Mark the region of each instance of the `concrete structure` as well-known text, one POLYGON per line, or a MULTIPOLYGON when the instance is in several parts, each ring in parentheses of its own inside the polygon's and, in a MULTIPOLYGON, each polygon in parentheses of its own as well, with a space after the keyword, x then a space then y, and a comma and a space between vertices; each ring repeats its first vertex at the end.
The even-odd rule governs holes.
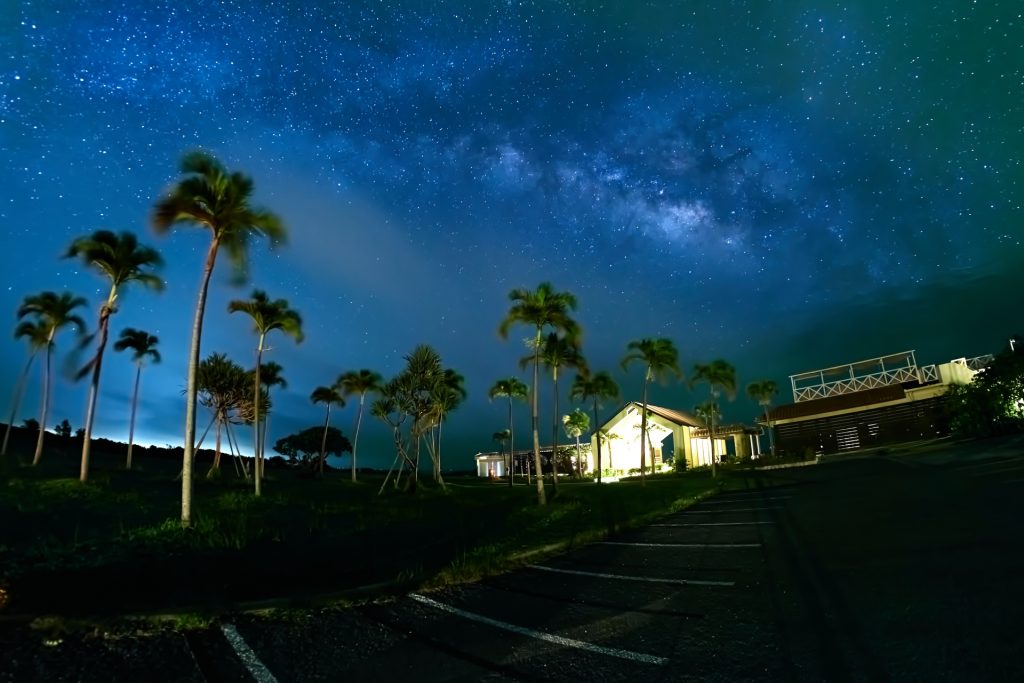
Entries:
POLYGON ((944 397, 951 385, 969 383, 977 372, 990 362, 992 357, 962 358, 938 365, 918 366, 915 353, 911 350, 791 376, 794 403, 770 409, 768 417, 769 426, 775 429, 779 455, 829 454, 842 451, 945 436, 950 432, 944 409, 944 397))

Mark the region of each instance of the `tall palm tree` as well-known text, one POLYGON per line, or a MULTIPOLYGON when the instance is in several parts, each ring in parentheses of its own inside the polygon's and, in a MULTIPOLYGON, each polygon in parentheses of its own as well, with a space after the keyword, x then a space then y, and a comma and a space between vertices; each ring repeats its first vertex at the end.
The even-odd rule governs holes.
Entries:
POLYGON ((747 385, 746 390, 749 397, 756 401, 762 406, 770 440, 770 452, 773 457, 775 454, 775 447, 773 431, 771 422, 769 418, 769 408, 773 399, 778 393, 777 383, 772 380, 765 380, 757 382, 753 382, 747 385))
POLYGON ((682 376, 678 363, 678 352, 673 342, 667 338, 644 339, 632 341, 627 345, 627 354, 620 363, 625 371, 633 362, 640 362, 645 368, 642 402, 640 453, 641 482, 645 484, 645 469, 648 410, 648 387, 651 380, 663 381, 670 375, 677 378, 682 376))
POLYGON ((18 377, 10 401, 10 415, 7 419, 7 426, 4 430, 3 437, 3 445, 0 449, 0 457, 7 455, 7 444, 10 439, 10 429, 17 417, 18 411, 22 410, 22 398, 25 394, 25 387, 29 380, 29 373, 32 369, 32 363, 38 353, 46 347, 46 326, 38 321, 25 321, 19 324, 14 331, 14 338, 18 339, 24 337, 29 340, 29 358, 26 362, 25 368, 18 377))
POLYGON ((126 464, 126 469, 131 469, 132 463, 133 439, 141 372, 144 362, 147 357, 151 358, 154 363, 160 363, 161 357, 155 346, 160 342, 158 338, 144 331, 126 328, 121 332, 119 340, 114 343, 114 350, 120 352, 128 349, 132 350, 132 360, 136 365, 136 375, 134 383, 130 420, 129 439, 126 464))
POLYGON ((572 413, 562 416, 562 421, 567 437, 575 439, 576 444, 577 464, 577 474, 581 479, 584 475, 579 437, 590 428, 590 420, 588 415, 577 407, 572 413))
POLYGON ((691 388, 701 382, 709 384, 710 398, 712 405, 710 413, 711 418, 709 432, 712 448, 712 476, 717 477, 716 455, 714 449, 715 418, 720 409, 717 403, 718 396, 723 393, 731 400, 735 397, 736 389, 736 379, 735 368, 723 359, 717 359, 708 364, 695 364, 690 382, 691 388))
MULTIPOLYGON (((528 397, 528 388, 526 384, 516 377, 512 376, 504 379, 498 379, 489 391, 489 398, 506 397, 508 401, 508 431, 509 448, 511 456, 510 460, 514 463, 514 429, 512 407, 513 399, 524 400, 528 397)), ((514 467, 509 467, 509 483, 510 487, 514 485, 514 467)))
POLYGON ((27 320, 18 324, 14 333, 15 338, 25 337, 28 341, 29 347, 29 355, 13 391, 10 415, 7 421, 3 442, 0 448, 0 456, 6 456, 11 428, 20 410, 21 403, 33 361, 40 351, 47 347, 49 334, 45 324, 41 321, 35 320, 27 320))
POLYGON ((349 371, 342 374, 338 379, 336 385, 341 387, 343 395, 347 396, 359 394, 359 401, 354 434, 352 457, 351 479, 354 483, 357 479, 357 452, 361 423, 363 415, 365 398, 368 393, 379 393, 382 386, 382 379, 380 374, 367 369, 362 369, 358 371, 349 371))
MULTIPOLYGON (((270 362, 264 363, 260 369, 260 381, 268 395, 268 402, 271 388, 277 386, 286 389, 288 385, 286 380, 283 375, 283 369, 281 365, 271 360, 270 362)), ((267 434, 269 430, 269 424, 270 410, 262 411, 263 418, 261 429, 261 453, 265 453, 267 434)))
MULTIPOLYGON (((599 402, 604 399, 611 399, 619 396, 619 387, 609 373, 605 371, 601 371, 595 374, 583 373, 577 373, 570 391, 570 397, 583 403, 591 399, 593 410, 593 429, 596 431, 600 429, 600 423, 598 414, 599 402)), ((602 461, 601 438, 597 438, 596 470, 598 483, 601 482, 602 461)))
POLYGON ((133 281, 160 292, 164 285, 164 281, 152 271, 162 265, 162 258, 155 249, 139 244, 135 235, 129 232, 123 232, 118 235, 110 231, 101 230, 88 237, 79 238, 72 243, 67 253, 68 258, 80 258, 84 265, 98 271, 112 283, 107 299, 101 304, 97 329, 99 340, 95 355, 79 373, 78 377, 83 377, 91 371, 92 375, 88 402, 80 470, 80 480, 84 482, 88 478, 90 446, 103 357, 109 333, 109 317, 116 312, 119 289, 133 281))
POLYGON ((191 343, 188 360, 181 510, 181 524, 186 527, 191 525, 192 466, 195 441, 195 421, 197 390, 197 374, 200 357, 201 336, 208 288, 219 250, 223 246, 234 269, 237 280, 244 281, 247 267, 247 246, 253 234, 266 236, 273 246, 283 241, 287 230, 275 214, 250 206, 253 189, 252 179, 238 172, 230 173, 213 157, 203 152, 191 152, 183 158, 181 169, 185 176, 155 206, 152 223, 157 232, 164 233, 176 224, 187 224, 210 230, 211 241, 207 252, 194 314, 191 343))
POLYGON ((259 427, 259 409, 261 401, 261 367, 266 337, 271 331, 278 330, 292 337, 300 344, 303 339, 301 316, 294 310, 290 308, 287 300, 281 299, 271 301, 263 290, 254 290, 249 300, 232 300, 228 306, 229 312, 243 312, 251 317, 258 338, 253 398, 254 406, 254 455, 255 495, 260 497, 262 489, 261 484, 263 463, 259 427))
POLYGON ((317 386, 310 395, 311 402, 315 404, 326 404, 326 413, 324 429, 321 445, 320 454, 320 464, 319 468, 321 476, 323 473, 323 465, 326 455, 326 446, 328 431, 330 423, 331 406, 336 405, 343 408, 345 404, 345 400, 343 396, 336 386, 327 387, 325 386, 317 386))
MULTIPOLYGON (((579 340, 576 334, 560 335, 556 332, 550 332, 543 340, 540 355, 541 360, 547 368, 551 370, 553 386, 552 456, 553 485, 557 493, 558 478, 557 459, 557 449, 560 419, 559 414, 559 396, 558 385, 559 371, 562 367, 586 371, 586 364, 579 347, 579 340)), ((521 364, 527 363, 532 359, 528 356, 521 360, 521 364)))
POLYGON ((572 336, 578 336, 578 325, 569 314, 577 307, 576 297, 568 292, 556 292, 550 282, 541 282, 535 290, 516 288, 507 295, 512 304, 506 316, 499 325, 498 332, 502 339, 507 339, 510 328, 516 324, 523 324, 533 328, 534 336, 532 340, 533 355, 533 375, 531 389, 532 401, 532 412, 531 416, 533 440, 534 460, 537 476, 537 488, 538 504, 547 504, 542 475, 542 466, 540 454, 538 404, 540 356, 543 332, 547 328, 572 336))
POLYGON ((57 294, 49 291, 26 297, 17 312, 19 319, 34 315, 34 320, 23 321, 16 330, 16 336, 26 336, 33 347, 37 345, 46 352, 37 443, 33 459, 33 465, 38 465, 42 455, 52 379, 52 353, 55 337, 59 330, 70 325, 76 326, 80 336, 85 333, 85 324, 82 318, 73 312, 77 307, 86 305, 86 301, 81 297, 77 297, 68 292, 57 294))

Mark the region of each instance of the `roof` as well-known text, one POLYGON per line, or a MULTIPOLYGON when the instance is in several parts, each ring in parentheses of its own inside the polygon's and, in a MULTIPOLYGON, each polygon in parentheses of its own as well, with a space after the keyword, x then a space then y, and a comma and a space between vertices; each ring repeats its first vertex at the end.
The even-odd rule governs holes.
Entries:
POLYGON ((818 399, 779 406, 768 412, 771 421, 787 419, 794 419, 869 406, 880 403, 902 400, 906 398, 905 389, 900 385, 888 385, 872 389, 818 399))
MULTIPOLYGON (((673 423, 678 425, 696 427, 703 426, 703 423, 696 418, 684 412, 648 404, 647 407, 648 411, 673 423)), ((634 402, 638 407, 642 407, 642 404, 634 402)))

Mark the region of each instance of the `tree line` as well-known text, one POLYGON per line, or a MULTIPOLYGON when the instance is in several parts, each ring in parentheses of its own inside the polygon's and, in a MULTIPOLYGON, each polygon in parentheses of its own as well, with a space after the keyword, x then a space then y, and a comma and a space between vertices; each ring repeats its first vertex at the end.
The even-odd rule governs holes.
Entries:
MULTIPOLYGON (((520 368, 531 367, 532 381, 529 386, 514 376, 498 379, 488 392, 491 398, 505 398, 508 402, 508 428, 493 436, 502 444, 506 437, 510 444, 510 453, 514 453, 513 401, 530 399, 531 423, 534 467, 538 503, 542 505, 547 501, 540 450, 539 403, 541 365, 550 372, 552 405, 552 450, 557 448, 559 424, 564 425, 568 436, 576 439, 588 429, 599 430, 601 401, 618 398, 619 386, 607 370, 594 371, 587 362, 582 351, 582 329, 573 316, 577 308, 577 298, 570 292, 558 292, 550 282, 542 282, 534 289, 514 289, 509 294, 510 308, 498 327, 499 336, 505 340, 513 326, 522 325, 530 329, 532 334, 527 343, 529 353, 520 360, 520 368), (561 370, 573 370, 575 375, 570 391, 571 398, 590 406, 593 412, 593 424, 578 410, 560 417, 558 384, 561 370)), ((640 465, 641 483, 645 482, 648 423, 648 389, 652 381, 683 380, 678 351, 671 338, 641 338, 628 343, 621 365, 623 372, 636 364, 644 369, 642 389, 640 439, 640 465)), ((707 364, 694 364, 689 386, 708 384, 709 400, 697 408, 697 413, 706 417, 709 434, 714 439, 719 396, 735 397, 737 382, 735 368, 725 360, 717 359, 707 364)), ((767 423, 769 406, 777 391, 776 383, 770 379, 749 384, 746 392, 764 407, 767 423)), ((596 480, 601 481, 603 435, 597 433, 596 480)), ((551 484, 556 495, 558 484, 558 460, 553 451, 551 484)), ((509 467, 509 484, 513 484, 514 472, 509 467)), ((715 458, 711 457, 713 474, 717 474, 715 458)))
MULTIPOLYGON (((302 316, 284 299, 273 299, 262 289, 254 289, 249 298, 230 301, 228 311, 249 317, 255 339, 256 365, 247 371, 223 354, 214 353, 201 360, 201 344, 210 280, 223 251, 237 283, 246 282, 249 245, 260 237, 273 249, 284 242, 288 231, 276 213, 252 205, 253 180, 241 172, 231 172, 206 152, 191 152, 182 159, 180 179, 154 204, 150 225, 159 236, 183 227, 207 230, 210 240, 201 267, 186 368, 185 418, 181 475, 181 524, 191 525, 194 454, 212 428, 216 452, 208 477, 219 472, 223 437, 231 454, 239 451, 233 426, 252 425, 252 471, 243 463, 244 476, 252 479, 255 496, 261 496, 267 421, 273 386, 286 386, 281 365, 262 362, 268 336, 276 332, 302 343, 302 316), (197 405, 209 409, 211 419, 197 444, 197 405)), ((309 400, 325 407, 324 427, 283 438, 274 445, 280 453, 314 463, 322 474, 327 454, 351 451, 351 479, 356 482, 359 437, 368 395, 376 395, 368 411, 390 429, 396 455, 382 485, 417 487, 422 463, 429 461, 434 481, 443 487, 442 462, 443 427, 449 414, 466 400, 465 379, 428 346, 420 344, 405 357, 405 368, 387 381, 369 368, 340 373, 333 384, 314 388, 309 400), (352 444, 331 425, 331 409, 359 396, 352 444), (314 433, 320 433, 319 452, 310 449, 314 433)), ((69 292, 28 295, 17 311, 16 337, 26 339, 30 354, 13 392, 11 415, 0 454, 6 455, 11 423, 15 420, 34 359, 41 355, 44 361, 37 441, 32 463, 40 463, 52 389, 52 357, 58 334, 68 328, 78 333, 80 349, 92 348, 91 357, 77 370, 76 379, 90 378, 79 477, 88 480, 90 445, 111 320, 120 310, 123 290, 138 286, 158 293, 163 287, 161 255, 130 232, 101 231, 73 240, 66 253, 100 276, 109 286, 108 295, 99 305, 95 330, 91 335, 78 311, 87 305, 85 299, 69 292)), ((599 426, 601 401, 619 396, 619 387, 607 371, 592 372, 582 353, 582 329, 573 317, 578 304, 574 295, 544 282, 535 289, 514 289, 509 293, 510 307, 497 329, 504 340, 513 326, 524 325, 533 333, 519 367, 532 369, 531 385, 513 376, 497 380, 488 395, 508 399, 508 439, 514 450, 513 401, 530 398, 533 451, 538 503, 547 502, 540 455, 539 391, 541 366, 550 372, 553 402, 552 444, 557 444, 560 426, 573 439, 599 426), (569 370, 575 373, 569 396, 592 409, 593 423, 581 409, 559 416, 559 380, 569 370)), ((621 368, 639 364, 644 368, 640 474, 646 477, 645 446, 649 382, 683 378, 672 340, 643 338, 629 343, 621 368)), ((131 469, 136 413, 142 371, 147 362, 160 363, 159 339, 145 331, 125 327, 114 345, 115 352, 130 351, 135 368, 126 466, 131 469)), ((713 433, 719 395, 735 396, 735 369, 720 358, 707 365, 695 365, 690 384, 705 383, 709 386, 708 425, 713 433)), ((773 381, 751 384, 747 391, 767 408, 776 391, 773 381)), ((601 438, 597 441, 597 474, 601 471, 601 438)), ((557 493, 558 474, 556 461, 551 482, 557 493)))

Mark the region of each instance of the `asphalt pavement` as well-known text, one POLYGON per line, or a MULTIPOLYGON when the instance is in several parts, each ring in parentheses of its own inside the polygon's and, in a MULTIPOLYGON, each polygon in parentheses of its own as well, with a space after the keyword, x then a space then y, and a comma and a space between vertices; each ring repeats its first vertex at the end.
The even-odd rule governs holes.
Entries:
POLYGON ((730 476, 731 490, 648 526, 478 583, 427 593, 414 593, 346 609, 330 608, 282 616, 235 615, 208 629, 113 637, 85 634, 55 639, 38 632, 0 630, 0 681, 32 680, 329 681, 526 681, 1023 680, 1021 618, 1024 614, 1022 509, 1024 505, 1024 454, 1012 450, 977 458, 877 456, 834 460, 816 466, 730 476))

